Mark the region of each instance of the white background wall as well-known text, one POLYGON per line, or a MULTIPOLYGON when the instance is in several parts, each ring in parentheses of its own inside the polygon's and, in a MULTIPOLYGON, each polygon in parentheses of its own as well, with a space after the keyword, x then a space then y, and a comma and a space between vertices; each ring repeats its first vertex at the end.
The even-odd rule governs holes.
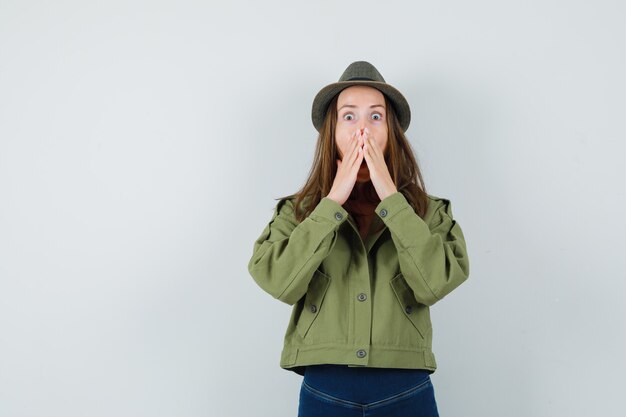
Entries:
POLYGON ((253 243, 271 216, 276 197, 298 190, 308 173, 317 133, 310 122, 310 105, 319 88, 337 80, 350 61, 368 60, 409 99, 414 117, 407 133, 418 155, 430 193, 449 198, 467 239, 471 265, 471 278, 432 310, 438 371, 432 376, 441 416, 623 416, 626 361, 624 242, 626 105, 625 4, 620 1, 403 1, 372 2, 8 1, 0 1, 0 416, 296 416, 301 377, 277 366, 291 308, 259 289, 246 270, 253 243))

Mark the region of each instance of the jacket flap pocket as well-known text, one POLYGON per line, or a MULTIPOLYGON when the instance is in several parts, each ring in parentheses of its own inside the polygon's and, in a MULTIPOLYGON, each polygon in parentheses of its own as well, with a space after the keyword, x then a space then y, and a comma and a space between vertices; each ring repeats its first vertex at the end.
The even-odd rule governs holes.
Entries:
POLYGON ((423 339, 425 336, 425 329, 423 329, 418 316, 419 309, 421 305, 417 302, 410 287, 409 287, 401 272, 390 280, 390 284, 401 307, 405 316, 408 318, 423 339))
POLYGON ((323 300, 330 283, 330 277, 317 269, 314 274, 309 284, 305 298, 303 309, 296 326, 298 333, 304 338, 313 322, 318 315, 322 306, 323 300))

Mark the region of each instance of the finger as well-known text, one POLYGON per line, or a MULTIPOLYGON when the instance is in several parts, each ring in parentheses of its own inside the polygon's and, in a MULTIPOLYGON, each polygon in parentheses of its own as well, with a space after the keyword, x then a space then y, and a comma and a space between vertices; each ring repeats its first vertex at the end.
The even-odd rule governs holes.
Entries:
POLYGON ((358 135, 358 139, 359 143, 360 146, 363 147, 365 143, 365 137, 364 133, 362 133, 358 135))
POLYGON ((361 162, 362 148, 362 141, 360 137, 358 130, 356 133, 356 139, 357 145, 354 151, 354 157, 355 158, 351 159, 352 164, 352 168, 358 168, 358 164, 359 166, 361 162))
POLYGON ((376 140, 371 136, 368 133, 366 140, 367 147, 369 148, 372 155, 378 155, 378 144, 376 140))
POLYGON ((348 161, 349 165, 353 157, 353 152, 354 154, 356 147, 356 143, 355 136, 353 133, 348 140, 348 148, 346 152, 342 157, 342 161, 348 161))
MULTIPOLYGON (((361 141, 357 138, 354 142, 354 147, 353 147, 351 155, 349 159, 351 164, 352 164, 356 163, 357 157, 358 159, 359 150, 362 146, 359 142, 361 141)), ((358 135, 355 134, 355 139, 358 135)))
POLYGON ((362 148, 360 148, 359 153, 359 157, 357 163, 357 165, 360 169, 360 166, 364 158, 364 152, 362 148))
POLYGON ((363 150, 363 154, 365 159, 368 164, 368 166, 371 164, 372 160, 372 156, 371 156, 369 147, 365 144, 363 150))
POLYGON ((357 147, 355 151, 352 159, 351 160, 351 164, 350 166, 353 170, 356 166, 357 169, 361 162, 362 147, 357 147))
POLYGON ((358 143, 356 132, 353 132, 350 137, 349 143, 350 145, 350 151, 352 152, 357 147, 358 143))
POLYGON ((363 151, 365 159, 366 157, 366 162, 368 163, 368 167, 372 165, 375 159, 373 153, 372 154, 372 149, 369 143, 365 143, 363 151))
POLYGON ((352 169, 351 173, 354 175, 356 175, 360 169, 360 167, 362 163, 364 153, 361 147, 358 151, 358 156, 353 166, 351 167, 352 169))
POLYGON ((363 145, 364 151, 365 151, 370 148, 371 148, 370 141, 370 139, 368 135, 366 136, 364 136, 364 141, 363 139, 364 144, 363 145))
POLYGON ((373 161, 380 161, 381 157, 381 152, 380 152, 378 147, 376 141, 372 139, 371 138, 368 142, 366 151, 373 161))

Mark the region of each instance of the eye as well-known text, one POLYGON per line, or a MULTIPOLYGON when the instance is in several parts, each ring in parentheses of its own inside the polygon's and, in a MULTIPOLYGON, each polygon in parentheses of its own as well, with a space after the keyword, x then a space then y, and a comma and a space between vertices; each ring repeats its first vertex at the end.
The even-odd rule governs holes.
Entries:
POLYGON ((380 113, 374 113, 372 116, 373 119, 375 120, 379 120, 383 117, 382 116, 380 113), (377 119, 376 117, 377 115, 377 119))
POLYGON ((343 120, 351 120, 355 117, 350 113, 346 113, 348 114, 345 114, 343 118, 345 119, 343 120), (350 119, 347 118, 350 117, 350 119))

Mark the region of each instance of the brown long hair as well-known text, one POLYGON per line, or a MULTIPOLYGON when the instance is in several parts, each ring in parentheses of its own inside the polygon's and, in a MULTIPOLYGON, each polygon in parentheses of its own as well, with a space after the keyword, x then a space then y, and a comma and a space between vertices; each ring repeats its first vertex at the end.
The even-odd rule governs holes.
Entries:
MULTIPOLYGON (((337 94, 329 104, 322 127, 319 133, 312 165, 306 182, 300 190, 291 195, 277 198, 278 200, 295 198, 295 214, 299 223, 310 214, 322 198, 328 195, 332 187, 337 169, 336 161, 339 157, 335 139, 335 129, 337 122, 337 94)), ((384 157, 392 179, 398 191, 402 193, 418 215, 423 218, 426 212, 428 204, 428 198, 423 178, 412 149, 399 123, 391 102, 384 96, 387 113, 388 141, 384 157)))

